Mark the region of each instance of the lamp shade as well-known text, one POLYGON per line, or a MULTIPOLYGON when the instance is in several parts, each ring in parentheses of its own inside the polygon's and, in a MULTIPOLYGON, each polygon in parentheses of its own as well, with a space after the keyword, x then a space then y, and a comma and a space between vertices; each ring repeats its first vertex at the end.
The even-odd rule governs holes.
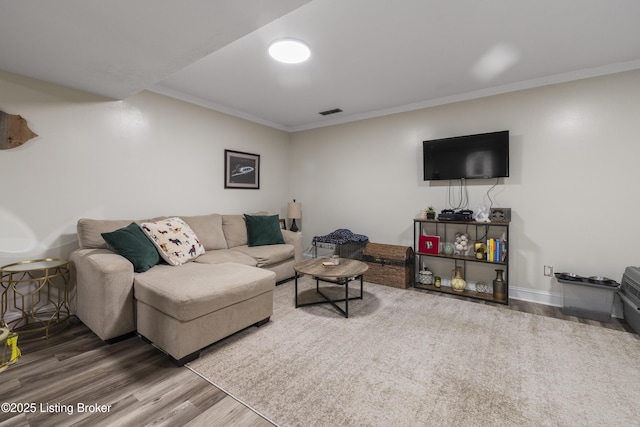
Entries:
POLYGON ((300 219, 301 217, 302 211, 301 204, 302 203, 293 201, 288 203, 287 213, 287 217, 291 219, 300 219))

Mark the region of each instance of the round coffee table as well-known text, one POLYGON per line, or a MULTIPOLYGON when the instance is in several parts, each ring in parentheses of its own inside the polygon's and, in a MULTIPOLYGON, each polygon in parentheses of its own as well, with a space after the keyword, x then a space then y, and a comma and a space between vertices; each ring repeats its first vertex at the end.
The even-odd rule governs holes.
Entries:
POLYGON ((341 257, 339 265, 325 265, 330 262, 328 258, 313 258, 297 263, 293 267, 295 271, 295 308, 306 306, 329 303, 346 318, 348 318, 348 308, 350 300, 359 299, 363 299, 363 275, 368 269, 368 265, 360 261, 341 257), (300 274, 311 275, 316 281, 316 291, 324 300, 301 304, 298 301, 298 278, 300 274), (345 286, 345 291, 344 298, 336 299, 331 299, 324 294, 320 289, 319 284, 321 281, 345 286), (349 297, 349 281, 360 279, 360 296, 349 297), (344 302, 344 309, 338 306, 337 302, 344 302))

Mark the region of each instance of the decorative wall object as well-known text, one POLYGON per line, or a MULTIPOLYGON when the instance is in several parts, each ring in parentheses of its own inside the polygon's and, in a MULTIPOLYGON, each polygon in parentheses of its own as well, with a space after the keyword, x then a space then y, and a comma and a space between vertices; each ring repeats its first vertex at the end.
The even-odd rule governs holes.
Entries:
POLYGON ((25 119, 19 115, 10 114, 0 111, 0 149, 6 149, 15 148, 38 135, 30 130, 25 119))
POLYGON ((248 153, 229 150, 225 150, 225 188, 244 189, 259 189, 260 163, 260 155, 248 153))

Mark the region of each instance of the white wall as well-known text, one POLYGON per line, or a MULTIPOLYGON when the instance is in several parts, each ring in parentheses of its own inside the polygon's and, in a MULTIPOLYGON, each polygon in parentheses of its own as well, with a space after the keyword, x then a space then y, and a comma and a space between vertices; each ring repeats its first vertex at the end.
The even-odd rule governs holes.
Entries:
MULTIPOLYGON (((447 206, 447 185, 422 182, 421 140, 506 129, 511 131, 511 175, 492 191, 495 206, 512 208, 510 285, 525 298, 557 302, 561 289, 554 279, 542 276, 543 264, 553 265, 556 271, 567 271, 585 275, 601 275, 620 280, 625 265, 639 265, 640 231, 634 222, 640 203, 634 191, 640 175, 636 160, 640 157, 640 71, 634 71, 307 131, 289 134, 145 91, 124 101, 109 100, 0 71, 0 111, 22 115, 39 136, 18 148, 0 151, 0 264, 46 256, 66 256, 76 246, 75 225, 79 217, 112 218, 138 218, 169 214, 201 214, 213 212, 250 212, 263 209, 284 215, 287 200, 296 198, 303 203, 302 229, 308 246, 312 238, 343 227, 367 235, 375 242, 412 245, 412 218, 431 203, 439 210, 447 206), (262 154, 261 190, 224 190, 223 185, 223 153, 225 148, 262 154)), ((469 184, 470 208, 487 201, 486 194, 493 180, 469 184)))
MULTIPOLYGON (((503 180, 491 193, 495 207, 510 207, 512 211, 510 243, 510 285, 521 298, 560 304, 561 288, 553 278, 543 276, 543 265, 553 265, 556 272, 567 271, 587 276, 602 275, 619 281, 626 265, 640 265, 640 229, 635 222, 640 203, 636 190, 640 177, 640 70, 561 84, 296 133, 292 135, 291 192, 303 205, 302 228, 307 246, 314 235, 323 235, 338 228, 347 228, 354 232, 367 235, 373 242, 412 245, 413 231, 412 219, 424 208, 432 204, 438 211, 448 206, 448 183, 422 181, 422 140, 509 129, 510 133, 510 177, 503 180)), ((475 210, 479 203, 489 204, 486 194, 496 180, 468 181, 470 208, 475 210)))
POLYGON ((102 98, 0 71, 0 111, 24 116, 32 130, 39 136, 16 148, 0 151, 0 264, 49 256, 67 256, 76 246, 76 222, 81 217, 121 219, 174 215, 253 212, 259 210, 282 214, 286 208, 289 190, 289 134, 149 92, 142 92, 123 101, 102 98), (224 148, 261 154, 261 173, 260 190, 224 189, 224 148))

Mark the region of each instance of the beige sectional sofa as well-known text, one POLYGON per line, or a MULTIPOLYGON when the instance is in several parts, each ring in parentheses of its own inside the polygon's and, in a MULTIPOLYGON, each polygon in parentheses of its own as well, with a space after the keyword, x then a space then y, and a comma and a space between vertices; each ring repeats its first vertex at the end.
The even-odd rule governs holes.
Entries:
MULTIPOLYGON (((78 318, 103 340, 110 341, 136 331, 172 357, 180 364, 196 358, 202 348, 251 325, 259 325, 269 320, 273 309, 273 292, 276 284, 294 277, 293 265, 303 257, 302 234, 280 229, 283 243, 252 244, 251 239, 257 242, 250 229, 248 234, 246 221, 257 216, 210 214, 212 215, 171 217, 175 221, 182 220, 176 230, 189 237, 191 259, 172 266, 173 259, 162 261, 143 272, 134 272, 134 262, 117 253, 105 240, 115 231, 120 232, 131 226, 150 232, 148 225, 170 221, 166 217, 147 221, 80 219, 77 225, 79 248, 72 253, 70 259, 72 263, 76 285, 76 313, 78 318), (182 233, 186 227, 190 234, 182 233)), ((158 235, 150 234, 149 239, 153 242, 158 235)))

